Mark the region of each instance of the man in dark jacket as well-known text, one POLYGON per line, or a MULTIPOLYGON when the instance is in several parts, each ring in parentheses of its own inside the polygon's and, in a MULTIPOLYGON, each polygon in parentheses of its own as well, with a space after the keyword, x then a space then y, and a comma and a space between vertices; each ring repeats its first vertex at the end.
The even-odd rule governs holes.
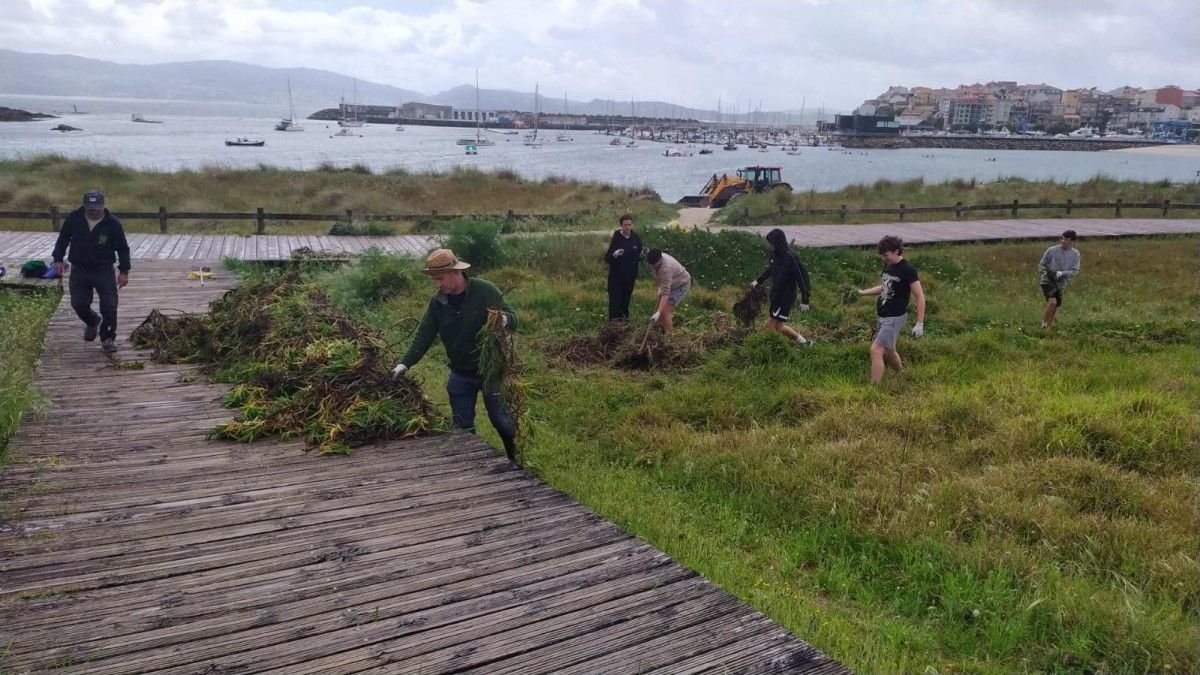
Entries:
POLYGON ((91 342, 99 335, 103 350, 110 353, 116 350, 115 340, 117 323, 118 289, 127 285, 130 266, 130 251, 121 222, 105 207, 105 194, 99 190, 85 192, 82 206, 69 214, 65 219, 52 253, 52 265, 60 277, 64 272, 64 254, 72 265, 68 285, 72 307, 85 324, 84 339, 91 342), (100 315, 91 309, 93 291, 98 295, 100 315), (115 261, 118 273, 114 275, 113 266, 115 261))
POLYGON ((440 337, 449 360, 450 372, 447 384, 453 427, 473 432, 477 397, 482 390, 489 419, 503 442, 508 459, 516 460, 516 425, 502 400, 499 382, 488 382, 480 375, 477 337, 487 318, 489 309, 501 310, 505 327, 511 330, 518 326, 515 314, 505 301, 499 288, 486 280, 466 277, 462 272, 471 265, 458 259, 450 249, 436 249, 428 255, 424 272, 431 276, 437 291, 430 300, 409 348, 401 361, 393 370, 393 377, 399 377, 420 360, 432 345, 435 338, 440 337))
POLYGON ((766 329, 773 331, 780 332, 798 344, 811 346, 812 342, 787 325, 790 312, 795 302, 797 289, 800 291, 800 311, 807 312, 810 308, 810 285, 808 272, 790 248, 785 234, 781 229, 774 228, 765 236, 772 248, 767 266, 751 285, 752 289, 769 278, 771 282, 769 300, 770 314, 766 321, 766 329))
POLYGON ((631 215, 626 214, 619 217, 620 230, 615 230, 604 258, 609 267, 607 283, 608 293, 609 320, 620 319, 628 319, 630 301, 639 270, 639 264, 645 252, 638 234, 632 231, 633 219, 631 215))

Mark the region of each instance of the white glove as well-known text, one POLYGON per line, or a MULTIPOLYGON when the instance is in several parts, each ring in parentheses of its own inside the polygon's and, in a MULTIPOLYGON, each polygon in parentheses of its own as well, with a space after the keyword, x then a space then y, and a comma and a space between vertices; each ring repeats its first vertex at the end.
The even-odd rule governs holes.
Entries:
POLYGON ((915 337, 919 338, 923 336, 924 332, 923 322, 917 322, 911 330, 911 334, 915 337))
POLYGON ((750 286, 752 289, 757 287, 759 281, 755 280, 751 282, 750 286))
POLYGON ((650 320, 651 322, 655 322, 659 320, 661 313, 661 311, 656 311, 651 315, 650 320))
POLYGON ((506 328, 508 324, 508 318, 507 314, 503 314, 500 316, 502 316, 501 320, 502 326, 506 328))
POLYGON ((393 378, 398 378, 404 375, 408 368, 405 364, 401 363, 396 365, 392 372, 393 378))
POLYGON ((616 258, 623 256, 625 253, 625 249, 617 249, 617 250, 613 252, 613 257, 616 258))
POLYGON ((804 304, 803 302, 800 306, 800 310, 803 312, 809 312, 811 308, 809 304, 804 304))
POLYGON ((1056 273, 1056 278, 1058 279, 1062 279, 1067 274, 1063 271, 1060 271, 1056 273))

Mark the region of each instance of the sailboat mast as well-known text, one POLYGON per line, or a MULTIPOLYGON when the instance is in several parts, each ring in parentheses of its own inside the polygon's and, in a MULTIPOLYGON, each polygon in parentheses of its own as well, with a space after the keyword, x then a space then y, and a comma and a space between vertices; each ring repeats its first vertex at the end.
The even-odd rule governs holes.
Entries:
POLYGON ((479 87, 478 68, 475 71, 476 99, 476 113, 475 118, 477 130, 477 141, 481 140, 480 118, 481 114, 480 109, 480 96, 479 87))

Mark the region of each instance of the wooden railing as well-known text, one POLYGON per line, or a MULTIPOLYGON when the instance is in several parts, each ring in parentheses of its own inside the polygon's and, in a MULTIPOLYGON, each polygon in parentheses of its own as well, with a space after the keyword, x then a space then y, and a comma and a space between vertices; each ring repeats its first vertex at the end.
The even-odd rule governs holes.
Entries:
POLYGON ((1018 217, 1020 210, 1063 211, 1068 217, 1077 209, 1112 209, 1114 217, 1121 218, 1125 209, 1146 209, 1160 211, 1162 217, 1169 217, 1172 211, 1200 210, 1200 204, 1179 203, 1174 205, 1168 199, 1161 202, 1125 202, 1119 198, 1114 202, 1075 202, 1069 199, 1062 203, 1021 203, 1015 199, 1010 202, 990 204, 964 205, 961 201, 952 206, 908 207, 904 202, 895 207, 848 208, 845 204, 835 209, 787 209, 782 213, 812 216, 836 216, 843 220, 849 215, 894 215, 900 220, 905 220, 908 215, 917 214, 954 213, 957 220, 963 218, 964 213, 992 211, 1006 213, 1013 218, 1018 217))
MULTIPOLYGON (((542 218, 563 218, 566 214, 517 214, 512 209, 504 213, 447 214, 438 212, 379 214, 375 213, 357 214, 349 208, 344 213, 328 214, 271 213, 260 207, 253 212, 210 212, 168 211, 165 206, 160 206, 157 212, 120 212, 115 215, 123 221, 138 220, 158 220, 160 233, 167 233, 169 220, 204 220, 208 221, 253 220, 256 224, 255 234, 266 234, 266 222, 271 221, 315 221, 351 224, 355 222, 382 222, 436 220, 451 220, 463 217, 479 217, 530 220, 542 218)), ((0 219, 29 220, 48 220, 51 231, 58 232, 65 212, 58 207, 51 207, 44 211, 0 211, 0 219)))

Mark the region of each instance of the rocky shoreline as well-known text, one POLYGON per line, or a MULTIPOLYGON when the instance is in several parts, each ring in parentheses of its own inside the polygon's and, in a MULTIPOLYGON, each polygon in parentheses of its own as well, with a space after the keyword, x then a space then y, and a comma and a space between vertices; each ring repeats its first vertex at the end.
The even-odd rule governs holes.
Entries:
POLYGON ((23 110, 0 106, 0 122, 18 122, 31 121, 43 119, 52 119, 58 116, 41 113, 35 113, 23 110))
POLYGON ((880 136, 841 135, 834 137, 843 147, 869 149, 938 148, 1001 150, 1089 151, 1114 150, 1160 146, 1166 144, 1156 141, 1084 139, 1076 138, 953 136, 880 136))

